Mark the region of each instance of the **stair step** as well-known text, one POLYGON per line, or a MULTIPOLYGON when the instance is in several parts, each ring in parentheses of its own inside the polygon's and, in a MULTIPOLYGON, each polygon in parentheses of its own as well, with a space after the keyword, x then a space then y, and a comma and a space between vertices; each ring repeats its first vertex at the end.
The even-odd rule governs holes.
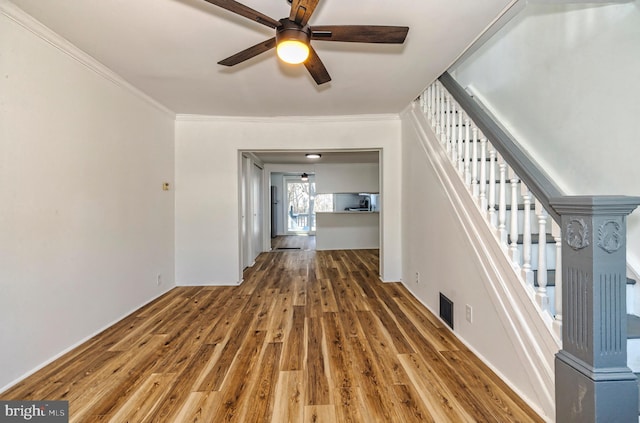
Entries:
MULTIPOLYGON (((536 234, 531 234, 531 240, 532 244, 538 244, 540 240, 540 238, 539 234, 535 233, 536 234)), ((547 233, 545 239, 546 237, 546 243, 549 244, 555 244, 555 240, 553 236, 552 235, 547 233)), ((523 236, 521 233, 518 237, 517 243, 519 244, 523 244, 523 236)))
MULTIPOLYGON (((507 211, 508 216, 512 208, 511 203, 507 203, 505 206, 505 210, 507 211)), ((519 211, 523 211, 526 209, 525 208, 524 204, 517 204, 517 210, 519 211)), ((535 219, 533 205, 531 205, 530 208, 532 219, 533 222, 534 217, 535 219)), ((499 207, 497 203, 496 203, 494 208, 496 215, 499 211, 499 207)), ((491 208, 488 204, 487 208, 488 212, 491 208)), ((506 201, 509 201, 508 197, 506 201)))
MULTIPOLYGON (((627 320, 628 324, 628 334, 632 333, 631 330, 631 325, 635 325, 633 327, 637 329, 638 336, 632 337, 640 339, 640 317, 633 315, 629 315, 627 320)), ((547 270, 547 287, 555 286, 555 278, 556 270, 547 270)), ((534 278, 534 286, 538 288, 538 270, 533 270, 534 278)), ((627 285, 636 285, 636 280, 631 278, 627 278, 627 285)), ((632 338, 629 335, 628 338, 632 338)))
POLYGON ((634 373, 636 377, 640 377, 640 317, 638 316, 628 314, 627 317, 627 365, 634 373))
POLYGON ((635 315, 627 314, 627 339, 640 339, 640 317, 635 315))
MULTIPOLYGON (((554 270, 547 270, 547 287, 551 287, 551 286, 555 287, 555 277, 556 271, 554 270)), ((538 284, 538 270, 533 270, 534 278, 534 286, 536 287, 540 286, 538 284)))

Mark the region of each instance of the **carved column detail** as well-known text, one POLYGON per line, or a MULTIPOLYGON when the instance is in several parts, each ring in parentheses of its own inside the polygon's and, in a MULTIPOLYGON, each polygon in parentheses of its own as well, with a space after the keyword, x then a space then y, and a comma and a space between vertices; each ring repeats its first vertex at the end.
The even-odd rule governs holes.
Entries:
POLYGON ((564 349, 570 350, 577 355, 581 355, 587 350, 589 342, 589 336, 592 331, 592 326, 588 318, 588 311, 586 306, 588 302, 587 297, 588 283, 590 276, 585 272, 575 268, 565 268, 565 275, 566 295, 572 295, 578 301, 569 301, 569 308, 565 310, 566 319, 564 323, 566 337, 563 337, 563 345, 564 349))
POLYGON ((615 314, 615 310, 624 309, 623 299, 625 299, 626 283, 626 276, 618 274, 602 274, 599 279, 598 286, 600 301, 600 317, 601 325, 600 346, 599 351, 601 356, 623 355, 626 361, 626 337, 623 339, 621 331, 619 328, 620 322, 617 315, 615 314))

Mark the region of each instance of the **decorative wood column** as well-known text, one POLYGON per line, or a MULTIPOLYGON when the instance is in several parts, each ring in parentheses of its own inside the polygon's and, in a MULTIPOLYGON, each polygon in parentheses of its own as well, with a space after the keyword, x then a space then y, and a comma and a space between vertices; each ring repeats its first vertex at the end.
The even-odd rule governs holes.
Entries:
POLYGON ((640 197, 606 196, 576 196, 551 199, 550 204, 560 216, 564 244, 562 250, 562 299, 563 321, 562 332, 563 348, 556 356, 555 364, 556 408, 556 421, 564 423, 577 422, 627 422, 638 421, 638 387, 636 377, 627 366, 626 273, 626 218, 640 203, 640 197))

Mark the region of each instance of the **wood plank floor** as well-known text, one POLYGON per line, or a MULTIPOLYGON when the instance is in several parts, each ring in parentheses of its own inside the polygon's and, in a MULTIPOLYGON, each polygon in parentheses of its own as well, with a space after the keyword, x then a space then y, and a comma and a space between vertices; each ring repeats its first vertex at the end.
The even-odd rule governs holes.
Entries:
POLYGON ((300 250, 307 251, 316 249, 316 239, 315 235, 288 235, 284 236, 279 236, 272 238, 271 243, 272 250, 276 251, 279 250, 300 250))
POLYGON ((539 417, 399 284, 378 281, 378 250, 355 251, 311 251, 273 252, 260 255, 256 264, 245 272, 245 282, 239 287, 178 287, 157 299, 0 395, 1 399, 70 400, 70 422, 386 422, 541 422, 539 417))

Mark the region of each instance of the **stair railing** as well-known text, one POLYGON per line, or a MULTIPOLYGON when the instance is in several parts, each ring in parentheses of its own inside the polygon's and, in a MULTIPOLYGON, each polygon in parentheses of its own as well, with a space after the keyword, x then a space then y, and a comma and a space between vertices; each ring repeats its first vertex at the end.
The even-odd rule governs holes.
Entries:
POLYGON ((453 93, 464 91, 449 74, 445 73, 440 79, 427 88, 420 98, 421 107, 450 160, 472 197, 496 235, 498 241, 511 261, 514 270, 519 273, 527 291, 540 309, 543 317, 557 337, 561 340, 562 312, 562 272, 547 272, 557 267, 561 262, 561 250, 562 246, 559 222, 560 218, 549 205, 548 197, 562 195, 561 191, 533 165, 528 163, 529 159, 521 152, 504 148, 494 140, 500 136, 509 137, 504 130, 476 113, 469 113, 462 96, 454 97, 453 93), (536 171, 535 178, 521 177, 522 167, 527 165, 536 171), (553 302, 550 302, 548 274, 554 275, 554 288, 553 302), (555 248, 547 248, 548 241, 555 243, 555 248), (550 194, 537 196, 542 190, 550 194), (521 166, 512 166, 514 162, 521 166))
POLYGON ((420 96, 420 106, 441 145, 488 224, 493 228, 495 236, 527 291, 540 309, 543 318, 562 342, 562 348, 555 356, 556 422, 636 421, 638 410, 638 386, 636 377, 627 366, 627 327, 625 296, 626 284, 626 218, 640 203, 640 197, 607 195, 593 196, 566 196, 518 146, 513 138, 446 72, 420 96), (547 274, 553 274, 555 284, 553 305, 549 300, 547 274))

